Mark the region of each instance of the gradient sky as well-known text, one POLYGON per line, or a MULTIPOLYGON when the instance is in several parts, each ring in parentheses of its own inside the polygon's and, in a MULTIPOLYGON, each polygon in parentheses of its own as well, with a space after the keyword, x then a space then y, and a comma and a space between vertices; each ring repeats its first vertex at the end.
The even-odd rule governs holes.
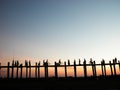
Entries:
POLYGON ((91 57, 99 63, 103 57, 105 59, 108 61, 116 57, 120 60, 120 0, 0 0, 0 61, 4 63, 6 63, 6 61, 12 61, 13 58, 21 60, 26 59, 38 60, 49 59, 51 63, 52 62, 61 59, 64 61, 70 58, 72 63, 74 59, 78 60, 80 58, 83 60, 85 57, 88 61, 91 57))

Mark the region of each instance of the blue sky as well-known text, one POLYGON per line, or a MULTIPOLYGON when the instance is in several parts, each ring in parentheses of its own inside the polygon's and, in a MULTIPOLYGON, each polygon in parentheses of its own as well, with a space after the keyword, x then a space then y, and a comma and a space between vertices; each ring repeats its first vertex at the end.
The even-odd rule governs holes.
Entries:
POLYGON ((23 60, 21 58, 27 59, 26 57, 37 60, 50 59, 50 63, 51 62, 55 61, 61 58, 64 61, 70 58, 72 63, 73 61, 71 60, 80 58, 82 59, 86 58, 87 59, 92 58, 98 62, 103 58, 107 60, 111 60, 112 58, 116 57, 120 60, 120 34, 119 36, 120 30, 120 1, 118 0, 1 0, 0 3, 0 58, 1 62, 5 62, 7 60, 12 60, 13 56, 17 59, 23 60))

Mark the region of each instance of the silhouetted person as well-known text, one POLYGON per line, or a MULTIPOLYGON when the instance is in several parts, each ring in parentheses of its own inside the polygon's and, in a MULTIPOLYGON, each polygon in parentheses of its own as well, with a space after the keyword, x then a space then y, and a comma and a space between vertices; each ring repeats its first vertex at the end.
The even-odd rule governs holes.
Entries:
POLYGON ((90 58, 90 63, 92 66, 93 63, 92 58, 90 58))
POLYGON ((68 65, 70 65, 70 60, 68 60, 68 65))
POLYGON ((96 65, 95 61, 92 60, 92 58, 90 58, 90 63, 92 67, 93 76, 96 76, 96 65))
POLYGON ((79 66, 81 64, 81 60, 79 58, 79 66))
POLYGON ((58 64, 56 61, 56 65, 59 66, 61 65, 61 60, 59 60, 58 64))
POLYGON ((60 59, 59 60, 58 64, 59 63, 60 66, 62 63, 60 59))
POLYGON ((117 62, 117 58, 115 58, 114 61, 115 65, 117 62))
POLYGON ((48 60, 44 61, 46 60, 43 60, 43 64, 44 66, 48 66, 48 60))

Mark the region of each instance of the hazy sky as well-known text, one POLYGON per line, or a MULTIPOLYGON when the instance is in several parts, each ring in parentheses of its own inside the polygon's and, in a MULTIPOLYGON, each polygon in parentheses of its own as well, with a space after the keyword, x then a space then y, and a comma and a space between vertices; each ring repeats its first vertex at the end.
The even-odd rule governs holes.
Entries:
POLYGON ((61 59, 64 61, 68 59, 77 59, 81 58, 82 59, 86 58, 88 60, 89 58, 93 58, 95 60, 99 62, 103 58, 107 60, 111 60, 112 58, 116 57, 120 60, 120 0, 0 0, 0 60, 1 62, 5 62, 5 60, 12 60, 13 58, 22 60, 23 59, 28 59, 28 57, 34 60, 37 60, 50 59, 50 63, 56 60, 61 59))

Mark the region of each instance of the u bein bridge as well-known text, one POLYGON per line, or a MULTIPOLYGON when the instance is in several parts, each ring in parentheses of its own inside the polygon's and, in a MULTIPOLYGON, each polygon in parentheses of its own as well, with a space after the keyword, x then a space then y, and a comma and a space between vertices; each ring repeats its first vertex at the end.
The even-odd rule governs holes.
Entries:
MULTIPOLYGON (((88 78, 87 71, 87 66, 93 67, 92 68, 92 76, 95 77, 97 76, 97 73, 96 66, 100 66, 101 68, 102 76, 106 76, 107 75, 106 71, 107 72, 106 66, 109 66, 110 68, 111 76, 114 75, 114 76, 117 75, 116 70, 116 65, 118 65, 119 66, 119 70, 120 70, 120 61, 116 60, 118 59, 116 58, 111 61, 108 62, 110 63, 105 63, 105 60, 102 60, 100 64, 96 64, 96 62, 91 59, 90 60, 89 64, 87 64, 85 58, 82 64, 80 60, 79 60, 78 64, 76 64, 76 60, 74 60, 74 62, 71 66, 70 61, 69 59, 67 63, 65 61, 64 64, 61 64, 61 63, 60 59, 59 62, 54 62, 54 65, 49 65, 49 64, 48 60, 44 61, 46 60, 43 60, 43 64, 42 65, 39 61, 38 64, 36 61, 35 65, 31 65, 31 62, 30 61, 26 61, 25 59, 25 63, 23 66, 22 62, 20 65, 19 61, 15 61, 13 60, 11 65, 9 61, 7 64, 7 66, 1 66, 1 62, 0 65, 0 77, 2 74, 2 69, 6 69, 7 75, 6 75, 8 79, 11 78, 23 78, 23 69, 25 69, 25 78, 31 78, 32 70, 30 69, 34 68, 35 72, 35 77, 33 78, 41 78, 41 74, 39 73, 44 73, 44 78, 49 78, 48 68, 51 67, 55 68, 54 69, 54 72, 55 78, 58 78, 59 74, 58 76, 58 67, 62 67, 64 68, 65 78, 67 78, 68 77, 67 72, 67 70, 68 72, 67 67, 73 67, 74 69, 74 76, 76 79, 77 75, 77 66, 83 67, 83 71, 85 79, 87 76, 88 78), (40 72, 41 67, 42 68, 44 68, 44 72, 40 72)), ((1 76, 0 78, 2 78, 1 76)))

